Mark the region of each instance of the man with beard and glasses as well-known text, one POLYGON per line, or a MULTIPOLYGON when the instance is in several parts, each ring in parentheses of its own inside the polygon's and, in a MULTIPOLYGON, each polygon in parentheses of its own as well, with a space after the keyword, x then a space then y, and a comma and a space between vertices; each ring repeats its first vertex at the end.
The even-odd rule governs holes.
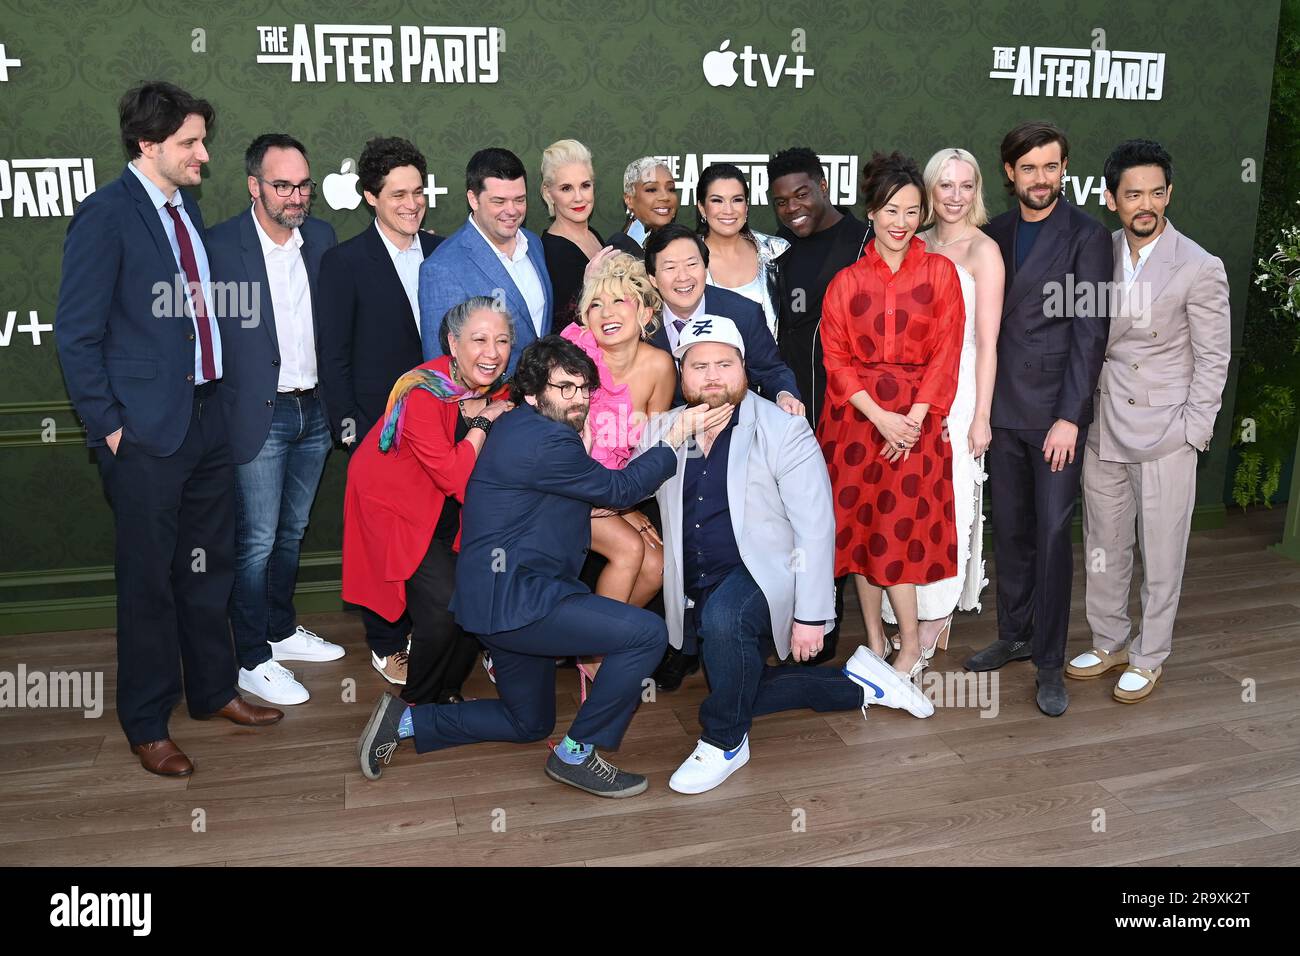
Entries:
POLYGON ((1083 454, 1109 328, 1107 293, 1113 269, 1111 239, 1105 227, 1061 198, 1070 147, 1063 131, 1045 122, 1027 122, 1011 130, 1002 141, 1001 154, 1007 189, 1018 198, 1017 208, 992 219, 983 229, 999 243, 1005 266, 1005 288, 991 416, 992 441, 986 455, 991 489, 997 587, 998 639, 965 662, 970 671, 992 671, 1010 661, 1032 659, 1037 669, 1037 705, 1048 716, 1060 716, 1069 704, 1063 678, 1073 570, 1071 522, 1080 485, 1083 454))
POLYGON ((226 359, 222 390, 230 420, 230 439, 236 470, 237 506, 235 572, 229 612, 240 667, 238 686, 278 706, 304 703, 310 694, 280 661, 328 661, 344 656, 343 647, 326 641, 297 623, 293 600, 302 538, 332 442, 327 417, 318 389, 316 307, 322 254, 337 243, 332 226, 309 215, 314 191, 305 146, 288 134, 270 133, 255 138, 244 154, 251 208, 209 230, 207 244, 214 279, 227 291, 217 302, 226 359))
POLYGON ((730 406, 686 409, 661 441, 622 470, 609 469, 591 458, 581 436, 599 371, 581 348, 554 334, 531 343, 521 354, 510 394, 517 407, 496 420, 466 488, 452 610, 460 626, 479 637, 492 654, 499 698, 409 707, 390 694, 380 698, 358 745, 363 775, 376 780, 402 739, 413 738, 419 753, 480 741, 532 742, 548 737, 555 725, 556 657, 604 655, 599 674, 563 740, 553 747, 544 769, 549 778, 602 797, 630 797, 646 789, 646 778, 614 768, 597 751, 617 748, 641 697, 643 685, 662 656, 668 638, 664 620, 649 611, 591 593, 578 577, 590 542, 591 507, 626 509, 647 497, 676 469, 676 450, 693 431, 714 428, 730 413, 730 406))
MULTIPOLYGON (((706 314, 685 325, 673 351, 681 366, 682 390, 687 403, 720 409, 725 414, 678 452, 676 474, 656 493, 664 520, 664 590, 669 642, 680 648, 687 634, 698 638, 710 692, 698 712, 702 733, 696 748, 669 780, 672 790, 692 794, 714 789, 749 761, 748 731, 754 716, 799 708, 828 712, 884 704, 928 717, 934 707, 917 688, 864 646, 858 649, 844 668, 767 666, 768 654, 805 663, 822 651, 824 635, 834 624, 834 515, 826 463, 808 422, 749 391, 745 367, 746 342, 731 319, 706 314)), ((645 454, 676 426, 681 411, 673 411, 652 422, 640 444, 645 454)))

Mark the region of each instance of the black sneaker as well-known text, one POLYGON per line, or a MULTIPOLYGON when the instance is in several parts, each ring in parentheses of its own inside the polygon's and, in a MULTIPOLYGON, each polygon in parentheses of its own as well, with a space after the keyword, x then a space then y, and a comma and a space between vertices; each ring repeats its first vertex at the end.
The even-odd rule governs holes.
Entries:
POLYGON ((381 763, 388 764, 399 742, 398 729, 406 704, 391 694, 385 693, 377 703, 359 741, 358 752, 362 772, 369 779, 379 779, 382 773, 381 763))
POLYGON ((663 659, 653 674, 658 689, 671 692, 679 689, 685 677, 700 671, 699 655, 687 655, 670 646, 667 650, 663 659))
POLYGON ((545 768, 546 775, 555 781, 567 784, 594 795, 611 798, 620 798, 638 795, 647 789, 647 779, 643 776, 622 771, 605 761, 594 748, 582 764, 568 764, 552 751, 549 756, 545 768))

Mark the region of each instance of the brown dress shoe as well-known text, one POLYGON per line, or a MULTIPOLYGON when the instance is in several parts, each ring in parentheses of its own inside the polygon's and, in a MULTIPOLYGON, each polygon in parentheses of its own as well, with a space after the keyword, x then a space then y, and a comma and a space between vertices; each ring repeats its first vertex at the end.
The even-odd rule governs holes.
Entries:
POLYGON ((264 726, 279 722, 285 714, 279 709, 251 704, 237 694, 231 701, 217 712, 196 717, 196 719, 205 720, 216 718, 225 718, 236 724, 247 726, 264 726))
POLYGON ((188 758, 170 738, 132 746, 130 751, 140 757, 142 767, 152 773, 164 776, 187 776, 193 773, 194 766, 188 758))

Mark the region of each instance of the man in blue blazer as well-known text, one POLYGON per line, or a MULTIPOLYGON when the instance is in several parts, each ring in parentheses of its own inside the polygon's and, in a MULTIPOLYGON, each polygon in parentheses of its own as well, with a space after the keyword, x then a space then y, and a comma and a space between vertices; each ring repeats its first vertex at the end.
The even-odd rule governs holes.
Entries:
MULTIPOLYGON (((405 139, 392 137, 370 139, 362 153, 357 166, 363 195, 376 214, 374 224, 326 252, 321 260, 317 333, 320 381, 333 435, 351 452, 383 416, 395 380, 423 362, 418 304, 421 266, 443 240, 420 229, 426 210, 427 162, 418 149, 405 139)), ((392 623, 366 607, 361 610, 373 666, 390 683, 405 685, 410 618, 406 614, 392 623)))
POLYGON ((646 778, 611 767, 596 750, 617 748, 639 701, 643 685, 668 643, 665 621, 652 612, 593 594, 578 578, 590 539, 590 513, 593 506, 625 509, 644 499, 677 470, 676 450, 694 430, 713 426, 730 414, 733 406, 688 408, 658 446, 650 447, 623 470, 609 470, 591 459, 580 437, 598 370, 582 350, 556 335, 532 343, 521 357, 511 391, 517 407, 497 420, 471 475, 462 513, 462 540, 451 609, 464 629, 476 634, 492 653, 499 698, 410 708, 389 694, 380 699, 358 747, 362 771, 373 780, 399 740, 413 736, 419 753, 484 740, 524 742, 544 739, 555 723, 555 662, 556 656, 604 654, 601 670, 569 731, 547 760, 546 773, 553 779, 603 797, 627 797, 645 790, 646 778))
MULTIPOLYGON (((651 343, 671 354, 676 346, 681 331, 690 320, 706 314, 726 317, 734 322, 745 343, 745 364, 751 387, 790 414, 804 415, 804 408, 793 372, 781 358, 775 341, 768 329, 760 305, 737 293, 707 284, 708 248, 703 239, 685 225, 673 223, 654 231, 645 243, 645 263, 647 272, 664 302, 660 327, 650 339, 651 343)), ((673 405, 682 404, 683 398, 679 380, 673 405)))
POLYGON ((332 226, 309 215, 314 188, 305 147, 290 135, 276 133, 259 135, 246 150, 245 164, 252 207, 208 231, 207 246, 215 280, 245 294, 229 298, 219 316, 226 361, 219 395, 225 400, 238 487, 235 568, 230 614, 240 668, 239 687, 279 706, 306 702, 309 693, 279 661, 328 661, 343 656, 343 649, 297 624, 293 602, 301 542, 331 444, 330 431, 318 388, 315 306, 322 254, 337 242, 332 226))
POLYGON ((215 299, 198 202, 180 188, 198 186, 208 154, 203 143, 215 115, 211 105, 166 82, 149 82, 126 92, 119 105, 120 133, 130 161, 122 176, 93 193, 78 210, 67 230, 55 327, 58 351, 69 395, 98 458, 102 482, 115 518, 117 605, 117 714, 132 749, 148 772, 187 777, 194 765, 170 738, 167 724, 183 688, 189 712, 196 718, 222 717, 243 725, 262 725, 282 719, 282 711, 247 704, 235 691, 236 668, 225 613, 232 585, 235 516, 233 467, 224 404, 216 395, 223 368, 222 336, 210 306, 215 299))
POLYGON ((1037 705, 1046 715, 1059 716, 1069 704, 1063 680, 1073 572, 1071 524, 1079 489, 1087 431, 1093 417, 1093 399, 1109 334, 1108 292, 1113 272, 1110 234, 1102 224, 1065 201, 1061 195, 1070 150, 1064 132, 1049 124, 1033 122, 1019 125, 1002 140, 1001 151, 1007 186, 1016 196, 1018 207, 993 219, 983 229, 999 243, 1004 259, 1006 283, 998 345, 998 364, 991 409, 992 441, 987 454, 997 570, 998 639, 964 663, 972 671, 994 670, 1009 661, 1032 659, 1037 669, 1037 705))
POLYGON ((467 199, 471 210, 468 219, 420 268, 420 318, 425 362, 448 352, 439 335, 442 319, 451 308, 474 296, 490 296, 511 316, 515 333, 507 374, 513 374, 524 347, 551 332, 553 310, 553 292, 540 237, 523 227, 527 206, 527 184, 525 167, 511 151, 494 147, 481 150, 472 156, 466 168, 467 199))

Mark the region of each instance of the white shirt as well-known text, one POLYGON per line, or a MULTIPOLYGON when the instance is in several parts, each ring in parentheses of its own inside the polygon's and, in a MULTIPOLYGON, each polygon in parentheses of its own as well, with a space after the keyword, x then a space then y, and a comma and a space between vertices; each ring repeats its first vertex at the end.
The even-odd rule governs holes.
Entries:
MULTIPOLYGON (((674 325, 679 318, 665 302, 662 312, 662 317, 670 347, 670 353, 676 348, 680 335, 680 330, 674 325)), ((684 321, 687 325, 692 321, 705 315, 705 303, 703 294, 696 308, 684 321)))
POLYGON ((405 249, 400 249, 389 240, 376 219, 375 227, 388 251, 410 304, 414 323, 418 334, 420 330, 420 311, 418 299, 418 289, 420 268, 424 260, 421 242, 418 234, 412 238, 410 245, 405 249))
POLYGON ((276 336, 280 353, 278 391, 312 388, 318 384, 313 318, 308 276, 301 252, 303 241, 299 228, 294 228, 290 237, 282 246, 268 236, 251 207, 250 212, 260 243, 270 288, 276 336))
POLYGON ((648 231, 644 225, 638 220, 634 219, 632 223, 626 231, 627 236, 644 248, 645 242, 648 235, 648 231))
POLYGON ((1138 250, 1138 261, 1135 265, 1132 261, 1132 255, 1126 236, 1125 240, 1125 252, 1123 259, 1126 293, 1130 288, 1163 235, 1163 230, 1155 239, 1138 250))
POLYGON ((504 267, 527 304, 536 335, 541 337, 545 318, 546 296, 540 276, 528 256, 528 240, 522 228, 516 233, 514 253, 507 255, 492 243, 471 216, 467 219, 504 267))

